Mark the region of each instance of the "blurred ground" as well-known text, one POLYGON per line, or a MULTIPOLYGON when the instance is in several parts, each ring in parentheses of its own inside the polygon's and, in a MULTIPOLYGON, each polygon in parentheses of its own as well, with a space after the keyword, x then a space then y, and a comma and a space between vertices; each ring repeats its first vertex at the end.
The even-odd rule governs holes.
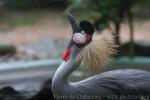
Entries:
MULTIPOLYGON (((68 19, 64 15, 63 10, 40 10, 42 11, 37 11, 19 12, 10 12, 3 15, 3 17, 12 16, 8 21, 6 17, 5 21, 8 23, 1 22, 3 23, 0 23, 0 37, 1 43, 3 42, 10 43, 8 42, 13 43, 18 46, 21 46, 32 43, 33 42, 38 40, 39 39, 47 37, 54 38, 65 38, 69 36, 70 36, 71 30, 68 19), (12 24, 17 24, 18 23, 13 23, 12 19, 13 20, 15 21, 17 19, 22 19, 27 22, 23 24, 26 24, 24 25, 20 25, 16 26, 12 24), (26 21, 28 21, 27 18, 34 21, 28 22, 26 21)), ((135 32, 135 39, 138 40, 150 40, 150 20, 137 20, 137 18, 134 22, 135 32)), ((125 21, 125 23, 123 23, 121 33, 121 39, 123 42, 128 40, 129 38, 129 32, 128 25, 125 21)))
POLYGON ((8 42, 13 43, 18 46, 20 46, 28 44, 34 42, 32 41, 36 41, 41 38, 46 37, 50 37, 63 38, 67 36, 66 32, 67 33, 69 34, 71 31, 71 29, 68 23, 68 20, 65 20, 65 16, 63 15, 63 11, 57 10, 53 11, 55 10, 50 11, 49 10, 45 11, 39 11, 21 12, 16 12, 3 15, 6 16, 12 16, 14 17, 13 21, 16 18, 21 19, 25 18, 23 17, 30 18, 34 18, 36 21, 27 25, 20 25, 13 27, 12 28, 9 24, 11 23, 1 23, 0 28, 1 26, 0 33, 0 40, 3 42, 10 43, 8 42))

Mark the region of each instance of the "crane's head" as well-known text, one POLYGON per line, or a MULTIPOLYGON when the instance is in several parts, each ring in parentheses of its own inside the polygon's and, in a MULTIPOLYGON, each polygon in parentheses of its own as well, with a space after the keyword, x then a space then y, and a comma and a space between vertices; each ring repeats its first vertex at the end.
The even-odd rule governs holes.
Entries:
POLYGON ((68 12, 68 17, 71 25, 72 27, 73 32, 72 39, 71 40, 72 44, 76 44, 76 46, 81 47, 87 44, 92 40, 92 36, 94 32, 94 28, 92 24, 88 21, 84 20, 78 23, 74 16, 73 16, 69 13, 68 12))
POLYGON ((98 67, 96 66, 101 66, 106 65, 106 64, 110 59, 112 55, 116 53, 116 50, 114 49, 116 46, 115 42, 114 41, 114 34, 109 30, 108 30, 105 32, 104 32, 98 36, 95 37, 97 38, 92 38, 94 33, 94 28, 92 24, 88 21, 85 20, 78 23, 74 16, 73 16, 69 13, 68 12, 68 17, 72 27, 73 32, 72 37, 68 46, 63 56, 63 60, 66 61, 69 59, 72 52, 72 47, 75 46, 77 48, 81 49, 81 50, 78 55, 77 60, 81 61, 81 63, 82 63, 93 70, 97 70, 98 67))
POLYGON ((86 45, 91 42, 94 31, 94 28, 92 24, 88 21, 84 20, 78 23, 74 16, 69 13, 68 14, 67 13, 69 20, 72 27, 73 32, 72 37, 71 39, 68 47, 64 54, 63 58, 66 62, 68 60, 71 52, 71 47, 74 45, 79 48, 81 48, 85 46, 86 45))

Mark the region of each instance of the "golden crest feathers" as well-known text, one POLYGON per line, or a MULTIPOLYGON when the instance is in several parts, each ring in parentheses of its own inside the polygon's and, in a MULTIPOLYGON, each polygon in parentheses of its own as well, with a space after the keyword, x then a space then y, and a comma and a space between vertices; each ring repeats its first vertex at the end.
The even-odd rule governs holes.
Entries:
POLYGON ((101 34, 94 37, 94 35, 92 41, 84 47, 78 55, 77 60, 81 61, 81 65, 82 63, 83 65, 88 67, 90 69, 95 72, 96 71, 100 70, 105 67, 104 66, 110 62, 113 55, 117 54, 117 52, 116 48, 118 47, 115 43, 115 34, 113 33, 108 29, 104 31, 101 34))

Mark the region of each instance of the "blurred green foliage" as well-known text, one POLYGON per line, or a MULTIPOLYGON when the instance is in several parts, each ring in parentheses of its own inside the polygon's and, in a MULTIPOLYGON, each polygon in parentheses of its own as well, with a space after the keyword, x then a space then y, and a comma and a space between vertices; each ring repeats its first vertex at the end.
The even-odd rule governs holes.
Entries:
POLYGON ((126 11, 131 10, 132 10, 133 7, 138 6, 138 8, 149 7, 150 9, 150 4, 149 0, 68 0, 70 1, 70 5, 68 7, 65 11, 66 12, 70 12, 75 14, 79 16, 77 17, 81 20, 82 20, 84 15, 84 19, 86 19, 90 20, 94 22, 96 22, 96 28, 99 29, 99 28, 103 29, 103 28, 108 26, 109 20, 114 20, 119 23, 125 15, 126 11))
POLYGON ((41 6, 45 6, 50 3, 51 0, 5 0, 5 6, 10 9, 19 9, 17 10, 22 9, 29 9, 33 7, 41 6))
POLYGON ((4 21, 9 27, 13 28, 17 26, 26 25, 31 25, 37 20, 34 18, 11 18, 9 19, 5 19, 5 21, 4 21))
POLYGON ((5 8, 11 9, 12 11, 12 9, 19 10, 26 10, 27 8, 27 10, 32 8, 36 9, 41 8, 39 9, 44 8, 48 8, 55 5, 56 5, 56 7, 59 2, 64 2, 65 4, 65 1, 67 2, 67 0, 1 0, 2 1, 4 2, 5 8), (57 1, 57 4, 56 4, 55 1, 56 3, 57 1))
POLYGON ((16 13, 18 12, 14 13, 10 13, 10 12, 7 14, 1 15, 0 18, 0 23, 4 23, 3 24, 8 26, 10 28, 16 28, 14 27, 19 26, 32 25, 37 22, 39 18, 35 16, 24 16, 24 13, 23 16, 21 12, 16 13))

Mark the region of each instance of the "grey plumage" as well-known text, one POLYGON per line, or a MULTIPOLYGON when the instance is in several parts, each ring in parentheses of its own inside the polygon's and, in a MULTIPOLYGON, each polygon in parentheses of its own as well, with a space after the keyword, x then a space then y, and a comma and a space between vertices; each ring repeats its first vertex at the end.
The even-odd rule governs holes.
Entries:
POLYGON ((72 84, 77 90, 78 91, 82 94, 95 95, 130 95, 150 95, 150 72, 134 69, 120 69, 118 70, 110 71, 102 73, 103 74, 96 75, 79 82, 73 83, 72 84))

